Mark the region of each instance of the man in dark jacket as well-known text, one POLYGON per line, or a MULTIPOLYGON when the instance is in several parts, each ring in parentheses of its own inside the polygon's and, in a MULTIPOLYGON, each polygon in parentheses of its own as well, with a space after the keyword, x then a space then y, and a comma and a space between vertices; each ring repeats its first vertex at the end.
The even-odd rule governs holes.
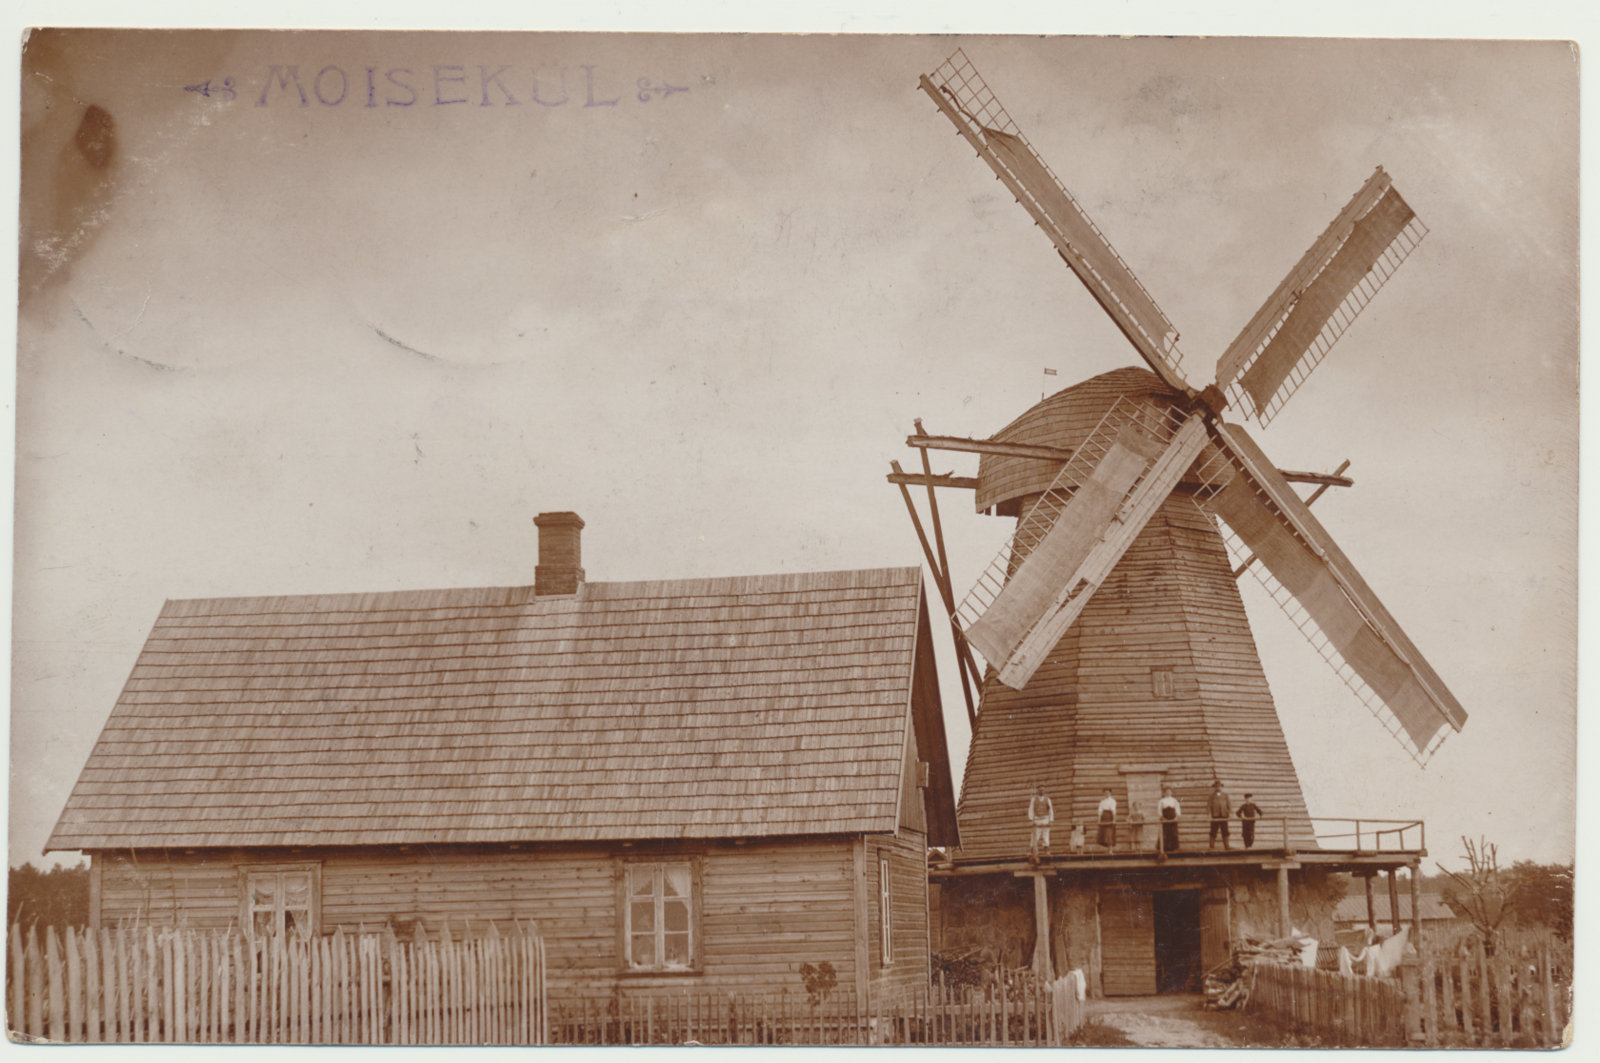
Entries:
POLYGON ((1241 821, 1241 835, 1244 848, 1252 848, 1255 838, 1256 820, 1261 817, 1261 809, 1252 801, 1252 794, 1246 793, 1244 797, 1244 801, 1238 809, 1238 814, 1241 821))
POLYGON ((1215 848, 1217 839, 1220 833, 1223 849, 1229 849, 1229 821, 1231 814, 1231 803, 1220 780, 1214 780, 1208 802, 1208 810, 1210 821, 1208 836, 1208 847, 1215 848))

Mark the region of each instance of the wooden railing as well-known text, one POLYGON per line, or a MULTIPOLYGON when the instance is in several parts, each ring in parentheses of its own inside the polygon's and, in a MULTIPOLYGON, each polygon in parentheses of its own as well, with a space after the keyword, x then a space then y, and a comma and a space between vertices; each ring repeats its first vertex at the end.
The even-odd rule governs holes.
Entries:
POLYGON ((491 925, 487 933, 453 940, 448 932, 401 941, 392 933, 251 937, 232 932, 137 928, 98 931, 22 928, 14 924, 9 931, 8 1027, 17 1039, 63 1042, 438 1044, 543 1044, 547 1040, 543 943, 521 928, 504 935, 491 925))
POLYGON ((699 990, 652 990, 620 992, 603 996, 570 996, 551 1001, 551 1043, 589 1045, 701 1044, 710 1045, 1063 1045, 1084 1020, 1085 1008, 1065 978, 1049 984, 1032 984, 1021 989, 926 986, 913 990, 880 991, 870 1007, 862 1008, 854 991, 838 990, 811 1000, 805 993, 737 994, 699 990))
POLYGON ((1312 1037, 1322 1044, 1350 1047, 1398 1046, 1405 1042, 1406 1018, 1406 995, 1399 979, 1349 975, 1296 965, 1258 963, 1248 977, 1254 978, 1247 1008, 1271 1015, 1286 1029, 1298 1035, 1312 1037))
POLYGON ((1348 818, 1340 817, 1313 817, 1309 820, 1321 848, 1339 851, 1374 852, 1412 852, 1426 849, 1425 823, 1421 820, 1348 818))
POLYGON ((1571 956, 1549 945, 1503 945, 1494 956, 1486 955, 1481 942, 1474 942, 1451 956, 1424 955, 1419 964, 1401 969, 1411 1009, 1406 1027, 1411 1041, 1429 1046, 1559 1047, 1564 1043, 1565 1029, 1571 1017, 1571 956))

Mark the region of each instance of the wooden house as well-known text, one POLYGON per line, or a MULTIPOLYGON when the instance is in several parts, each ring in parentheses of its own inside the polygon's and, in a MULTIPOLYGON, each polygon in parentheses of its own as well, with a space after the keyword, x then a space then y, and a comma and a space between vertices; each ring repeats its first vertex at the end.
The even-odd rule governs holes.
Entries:
POLYGON ((1457 929, 1470 927, 1470 922, 1457 914, 1438 893, 1423 891, 1414 899, 1409 892, 1397 894, 1394 907, 1385 891, 1373 891, 1369 899, 1362 887, 1353 882, 1350 891, 1338 904, 1333 917, 1339 933, 1371 929, 1383 934, 1391 933, 1391 927, 1407 925, 1417 922, 1431 934, 1448 934, 1457 929))
POLYGON ((576 514, 540 515, 540 560, 533 587, 171 601, 162 610, 48 843, 48 850, 84 850, 91 859, 91 921, 101 927, 130 921, 314 933, 383 926, 465 929, 522 920, 545 936, 552 991, 653 987, 803 992, 799 967, 827 962, 863 1005, 883 986, 926 983, 928 964, 926 846, 957 842, 952 786, 921 572, 915 568, 632 583, 585 582, 576 514))

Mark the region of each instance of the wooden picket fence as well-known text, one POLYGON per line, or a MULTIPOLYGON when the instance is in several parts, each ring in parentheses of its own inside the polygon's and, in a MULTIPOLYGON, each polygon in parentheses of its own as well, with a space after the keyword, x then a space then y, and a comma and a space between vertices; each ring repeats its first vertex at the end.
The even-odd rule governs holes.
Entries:
POLYGON ((696 1044, 715 1045, 983 1045, 1062 1046, 1085 1019, 1085 1006, 1066 979, 1047 984, 1036 983, 1020 988, 934 985, 878 992, 870 1007, 862 1008, 854 991, 834 991, 814 1001, 803 993, 741 994, 695 990, 646 990, 567 998, 552 1002, 551 1037, 554 1044, 598 1045, 696 1044))
POLYGON ((1299 1034, 1311 1036, 1326 1044, 1350 1047, 1398 1046, 1405 1042, 1407 998, 1400 979, 1350 975, 1298 965, 1258 963, 1246 977, 1254 979, 1246 1008, 1272 1015, 1282 1026, 1299 1034))
POLYGON ((1547 944, 1502 946, 1495 956, 1487 956, 1480 941, 1460 949, 1455 956, 1424 955, 1419 964, 1402 967, 1402 977, 1411 1006, 1406 1028, 1410 1042, 1435 1047, 1556 1047, 1564 1044, 1564 1031, 1571 1015, 1571 955, 1547 944))
POLYGON ((503 935, 492 924, 486 933, 453 939, 447 929, 432 938, 419 929, 413 940, 399 940, 392 932, 296 936, 253 937, 231 931, 137 928, 95 931, 30 927, 26 933, 16 923, 10 928, 7 1002, 10 1030, 17 1039, 59 1042, 390 1044, 542 1044, 548 1042, 543 941, 521 928, 503 935))

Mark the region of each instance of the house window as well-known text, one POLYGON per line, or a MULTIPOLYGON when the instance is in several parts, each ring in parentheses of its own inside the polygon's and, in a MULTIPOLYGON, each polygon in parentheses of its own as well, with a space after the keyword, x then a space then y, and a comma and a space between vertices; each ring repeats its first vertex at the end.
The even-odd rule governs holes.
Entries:
POLYGON ((320 865, 313 864, 251 866, 241 867, 241 923, 252 934, 268 936, 289 933, 305 937, 317 932, 320 903, 320 865))
POLYGON ((879 892, 881 963, 889 966, 893 961, 892 913, 892 898, 890 868, 890 861, 886 858, 880 858, 880 888, 879 892))
POLYGON ((636 970, 689 970, 693 967, 694 947, 694 868, 690 862, 664 862, 660 863, 631 863, 626 866, 626 892, 624 936, 627 967, 636 970))
POLYGON ((1153 693, 1155 698, 1168 699, 1175 697, 1174 679, 1172 669, 1168 668, 1152 668, 1151 673, 1153 693))

